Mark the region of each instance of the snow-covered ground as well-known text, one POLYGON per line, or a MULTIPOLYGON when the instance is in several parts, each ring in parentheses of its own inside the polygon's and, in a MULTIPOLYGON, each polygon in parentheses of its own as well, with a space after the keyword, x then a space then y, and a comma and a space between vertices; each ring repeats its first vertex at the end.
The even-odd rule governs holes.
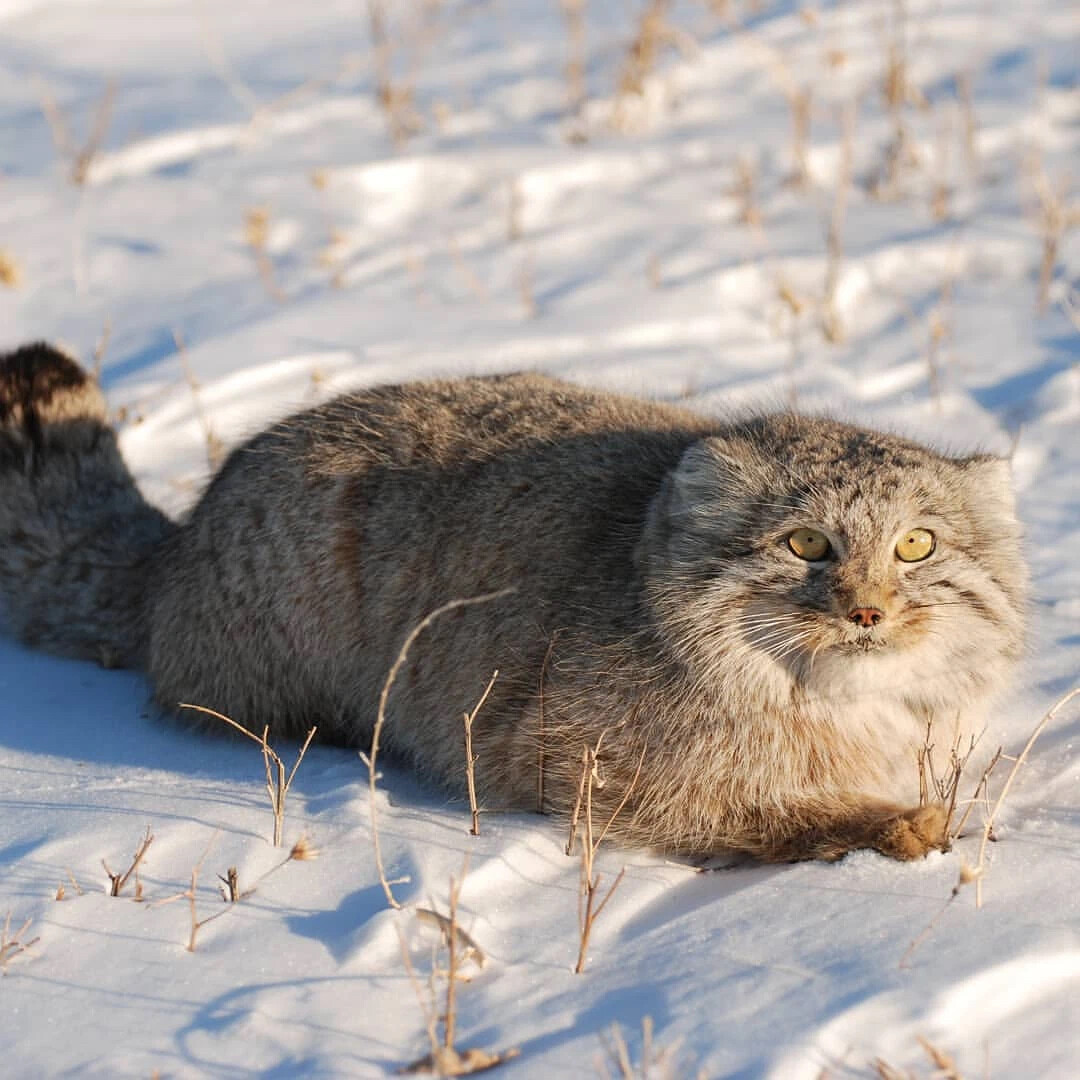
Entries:
MULTIPOLYGON (((0 280, 0 350, 37 337, 63 341, 101 372, 133 471, 155 501, 176 512, 193 500, 217 447, 342 387, 417 376, 530 368, 715 411, 791 402, 964 447, 1012 454, 1033 579, 1031 651, 1014 696, 991 718, 985 744, 1017 752, 1042 713, 1080 673, 1080 297, 1080 24, 1074 3, 928 0, 821 5, 583 0, 583 36, 560 0, 388 0, 383 4, 183 0, 0 0, 0 280), (646 6, 665 13, 667 27, 635 51, 630 48, 646 6), (1061 236, 1044 273, 1044 233, 1057 212, 1061 236), (372 48, 372 10, 384 11, 387 47, 372 48), (803 105, 810 122, 804 145, 792 124, 803 105)), ((602 1075, 600 1035, 618 1022, 637 1061, 646 1016, 659 1046, 679 1045, 671 1075, 796 1078, 873 1076, 875 1058, 925 1077, 935 1069, 918 1037, 951 1054, 965 1077, 1075 1077, 1080 1069, 1080 710, 1062 711, 1036 744, 1004 807, 977 911, 971 884, 945 907, 962 866, 976 862, 980 813, 954 851, 906 866, 863 852, 834 865, 746 866, 702 875, 638 851, 601 850, 607 882, 625 864, 627 875, 595 926, 586 973, 576 976, 578 866, 549 820, 488 815, 473 839, 467 813, 387 766, 376 800, 384 852, 403 910, 389 909, 374 868, 367 775, 354 752, 315 746, 288 794, 285 851, 273 849, 261 754, 252 744, 188 733, 152 714, 142 678, 46 657, 0 639, 0 909, 37 944, 10 959, 0 990, 5 1076, 380 1076, 423 1055, 429 1045, 398 935, 423 983, 437 938, 416 907, 446 910, 450 881, 470 858, 458 916, 487 961, 457 992, 458 1047, 521 1050, 503 1074, 536 1078, 602 1075), (102 861, 123 872, 148 827, 155 837, 139 870, 143 903, 109 896, 102 861), (182 897, 198 861, 197 918, 214 915, 189 953, 190 901, 182 897), (254 894, 226 909, 216 886, 231 865, 254 894), (279 863, 303 833, 320 857, 279 863)))

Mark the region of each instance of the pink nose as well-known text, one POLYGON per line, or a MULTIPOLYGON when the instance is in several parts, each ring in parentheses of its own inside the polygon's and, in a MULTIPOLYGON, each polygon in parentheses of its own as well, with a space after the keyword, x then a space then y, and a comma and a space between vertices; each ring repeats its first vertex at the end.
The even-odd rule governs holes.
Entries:
POLYGON ((861 627, 866 628, 878 625, 885 618, 883 610, 873 607, 858 607, 851 610, 848 615, 849 620, 861 627))

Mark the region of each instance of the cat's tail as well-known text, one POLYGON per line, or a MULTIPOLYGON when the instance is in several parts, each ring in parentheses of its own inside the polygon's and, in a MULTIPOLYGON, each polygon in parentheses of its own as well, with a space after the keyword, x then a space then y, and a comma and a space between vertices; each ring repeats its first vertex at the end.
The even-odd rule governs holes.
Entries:
POLYGON ((141 496, 119 452, 115 433, 107 422, 105 402, 96 382, 66 355, 46 344, 33 344, 0 356, 0 626, 29 644, 64 655, 96 660, 107 666, 140 666, 146 653, 145 597, 152 578, 154 554, 177 526, 141 496))

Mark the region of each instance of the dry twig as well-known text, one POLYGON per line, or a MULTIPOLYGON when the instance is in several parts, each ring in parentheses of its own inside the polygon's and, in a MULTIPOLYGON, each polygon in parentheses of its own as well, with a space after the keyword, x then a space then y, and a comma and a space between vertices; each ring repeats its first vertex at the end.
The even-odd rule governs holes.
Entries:
POLYGON ((110 887, 109 896, 114 897, 120 896, 129 879, 135 874, 136 886, 135 899, 141 900, 141 885, 138 880, 138 868, 153 841, 154 837, 148 825, 144 836, 137 848, 132 861, 127 870, 121 874, 112 872, 103 858, 102 865, 110 880, 110 887))
POLYGON ((843 232, 852 173, 855 122, 856 118, 855 105, 852 101, 843 110, 843 135, 840 165, 827 231, 827 255, 821 313, 822 330, 827 342, 838 343, 843 340, 844 330, 839 313, 836 308, 836 295, 843 258, 843 232))
POLYGON ((74 139, 67 121, 48 88, 39 81, 38 90, 42 112, 46 118, 57 154, 67 164, 69 180, 79 187, 87 182, 93 161, 99 152, 109 127, 115 97, 116 83, 110 79, 106 84, 96 109, 85 139, 78 145, 74 139))
POLYGON ((191 393, 194 411, 204 437, 208 467, 211 473, 215 472, 226 454, 224 444, 214 431, 203 407, 200 394, 201 386, 193 371, 184 339, 179 330, 173 329, 172 334, 178 357, 191 393))
POLYGON ((514 588, 508 588, 474 597, 454 599, 440 606, 423 618, 407 636, 384 682, 380 696, 370 750, 367 754, 360 752, 360 758, 368 768, 372 835, 376 865, 382 887, 388 903, 395 909, 400 909, 401 905, 393 895, 392 886, 403 881, 389 881, 386 876, 377 826, 376 795, 376 784, 378 776, 376 766, 382 731, 386 722, 386 707, 392 687, 416 639, 441 615, 460 608, 489 602, 513 592, 514 588))
POLYGON ((481 697, 471 712, 464 714, 466 769, 467 785, 471 814, 471 835, 479 836, 479 811, 477 801, 475 782, 475 764, 476 758, 473 753, 472 736, 472 728, 477 715, 487 699, 498 676, 498 668, 493 673, 481 697))
POLYGON ((418 909, 417 915, 440 930, 442 945, 446 951, 446 966, 441 968, 437 955, 428 982, 428 994, 424 994, 417 978, 403 937, 399 937, 403 961, 423 1014, 430 1047, 429 1053, 398 1071, 404 1074, 430 1073, 442 1076, 460 1076, 488 1070, 519 1055, 519 1050, 513 1049, 496 1053, 477 1048, 460 1050, 456 1047, 457 1027, 457 983, 463 979, 461 964, 470 959, 482 966, 483 954, 468 935, 458 926, 458 909, 461 887, 467 872, 467 857, 459 879, 450 878, 448 913, 445 917, 430 909, 418 909), (446 979, 442 1011, 437 1007, 437 982, 440 977, 446 979))
POLYGON ((0 972, 6 975, 7 971, 7 966, 11 959, 25 952, 40 940, 39 936, 24 942, 22 938, 32 924, 33 919, 28 917, 15 933, 11 935, 11 911, 6 915, 0 937, 0 972))
POLYGON ((223 721, 237 731, 258 744, 262 751, 266 773, 266 785, 272 808, 274 820, 274 847, 280 847, 282 843, 286 796, 297 771, 317 731, 313 726, 308 732, 293 766, 286 776, 285 764, 268 742, 269 726, 264 727, 261 737, 229 717, 208 707, 187 703, 178 703, 179 708, 197 711, 223 721))
MULTIPOLYGON (((673 1080, 677 1076, 686 1074, 677 1072, 675 1056, 678 1050, 678 1041, 666 1046, 656 1046, 654 1042, 654 1032, 652 1016, 645 1016, 641 1023, 641 1049, 640 1060, 635 1064, 625 1037, 618 1023, 613 1024, 609 1033, 600 1033, 599 1037, 605 1056, 597 1063, 602 1076, 609 1080, 673 1080)), ((705 1076, 702 1070, 698 1078, 705 1076)))
POLYGON ((574 971, 577 975, 584 971, 589 941, 594 924, 621 882, 626 868, 620 871, 605 894, 600 898, 601 875, 594 871, 595 858, 601 844, 635 789, 646 756, 647 748, 643 749, 633 778, 598 835, 594 834, 593 815, 593 791, 606 785, 599 772, 599 756, 606 728, 593 747, 584 747, 581 779, 578 798, 572 817, 572 831, 568 846, 568 855, 572 850, 577 826, 584 808, 584 834, 581 861, 581 884, 579 894, 579 921, 580 939, 578 956, 574 971))
POLYGON ((985 860, 988 844, 993 833, 994 822, 1021 766, 1026 760, 1034 743, 1051 720, 1071 701, 1080 694, 1080 685, 1071 690, 1057 701, 1044 715, 1035 728, 1021 752, 1016 758, 1001 790, 985 822, 974 873, 975 877, 976 907, 982 908, 982 885, 985 873, 985 860))

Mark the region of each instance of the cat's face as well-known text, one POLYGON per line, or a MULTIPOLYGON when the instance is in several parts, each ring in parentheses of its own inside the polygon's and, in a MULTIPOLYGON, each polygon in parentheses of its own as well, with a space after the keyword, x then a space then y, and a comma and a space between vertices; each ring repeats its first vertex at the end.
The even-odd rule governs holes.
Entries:
POLYGON ((1006 465, 994 458, 948 459, 904 441, 827 421, 777 417, 755 421, 730 438, 707 440, 687 453, 667 492, 667 585, 656 594, 671 600, 671 624, 700 663, 779 666, 810 691, 834 692, 845 682, 860 693, 899 688, 906 679, 917 697, 924 692, 936 698, 975 684, 1021 650, 1025 575, 1006 465))

